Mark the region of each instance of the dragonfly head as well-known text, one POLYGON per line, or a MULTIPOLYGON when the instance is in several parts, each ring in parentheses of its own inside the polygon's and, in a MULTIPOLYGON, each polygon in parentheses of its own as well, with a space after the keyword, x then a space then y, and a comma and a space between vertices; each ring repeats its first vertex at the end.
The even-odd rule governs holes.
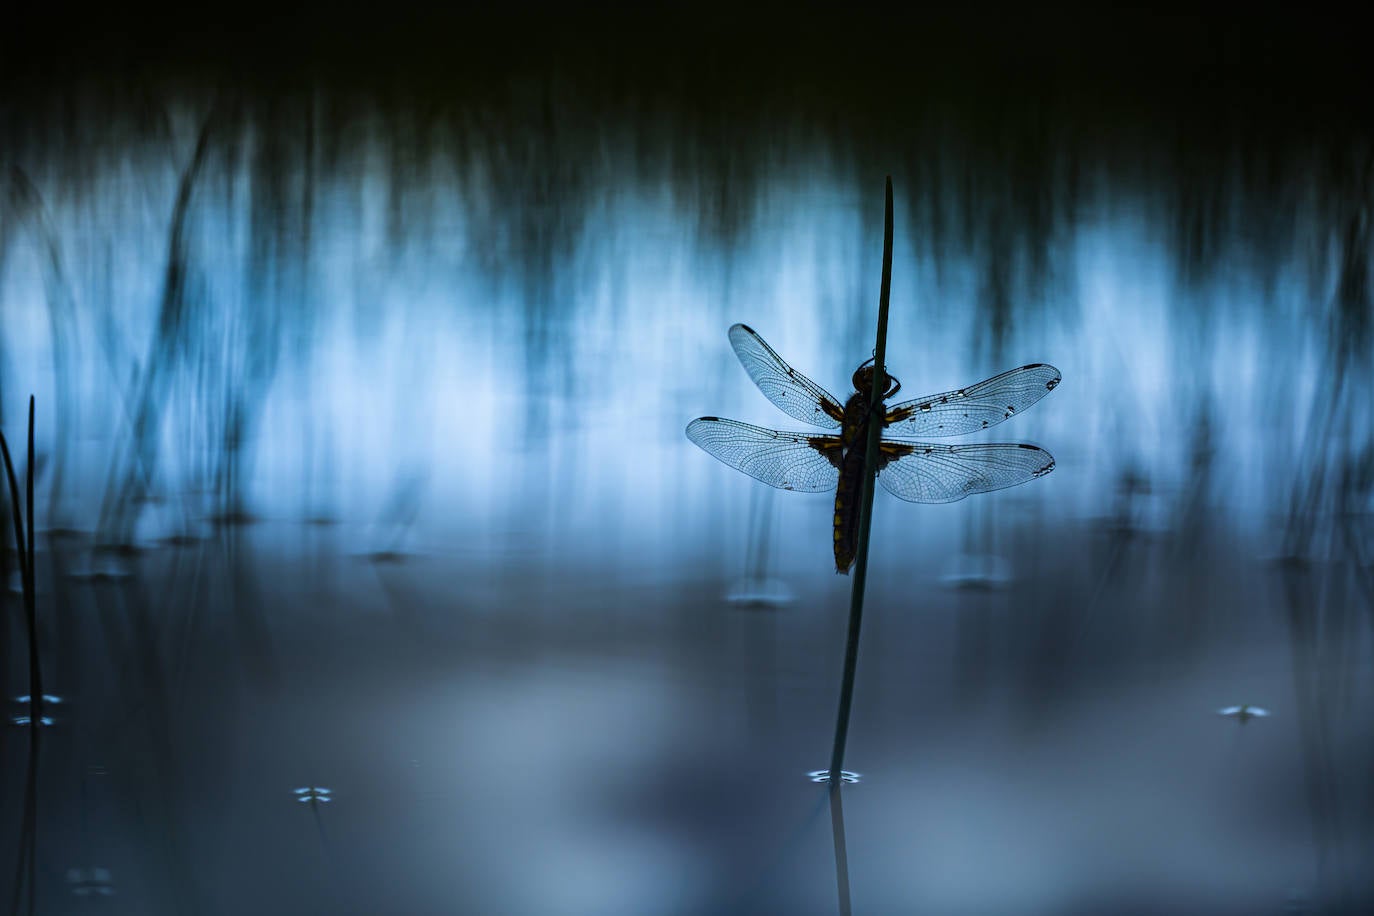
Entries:
MULTIPOLYGON (((852 378, 852 383, 856 391, 866 396, 871 396, 873 388, 873 379, 875 372, 874 359, 870 358, 857 369, 852 378)), ((885 400, 890 398, 900 390, 901 384, 895 377, 888 375, 886 379, 888 387, 881 397, 885 400)))

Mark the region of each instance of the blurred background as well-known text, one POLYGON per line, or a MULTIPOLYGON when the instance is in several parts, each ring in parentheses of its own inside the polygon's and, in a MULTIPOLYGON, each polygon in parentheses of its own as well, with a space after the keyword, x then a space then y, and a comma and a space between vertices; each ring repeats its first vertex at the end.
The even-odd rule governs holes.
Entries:
MULTIPOLYGON (((847 766, 863 775, 844 803, 854 913, 1365 913, 1373 909, 1374 348, 1370 280, 1374 163, 1367 43, 1344 23, 1247 16, 868 13, 805 5, 594 13, 507 3, 499 12, 255 15, 226 9, 177 20, 12 10, 0 39, 0 424, 23 474, 28 395, 36 396, 37 631, 49 717, 36 758, 23 726, 0 736, 0 906, 51 914, 831 913, 839 906, 826 792, 805 775, 829 762, 851 580, 833 573, 830 497, 771 491, 693 447, 682 428, 704 413, 798 430, 761 396, 733 356, 725 329, 746 321, 798 369, 843 399, 853 369, 872 353, 881 262, 884 176, 897 192, 888 366, 909 396, 959 387, 1027 362, 1054 363, 1064 382, 1035 408, 975 440, 1035 442, 1055 454, 1056 472, 1028 485, 937 507, 905 504, 880 491, 847 766), (1247 720, 1217 710, 1247 703, 1271 714, 1247 720)), ((5 525, 2 659, 7 721, 28 714, 28 648, 12 529, 5 525)))

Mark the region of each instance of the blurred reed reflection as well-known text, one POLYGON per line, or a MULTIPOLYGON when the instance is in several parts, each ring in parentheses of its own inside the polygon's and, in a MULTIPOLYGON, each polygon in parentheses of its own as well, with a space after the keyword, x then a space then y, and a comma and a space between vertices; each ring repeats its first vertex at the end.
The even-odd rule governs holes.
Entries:
MULTIPOLYGON (((279 102, 171 101, 165 147, 111 161, 16 149, 3 232, 7 417, 22 386, 52 389, 44 487, 52 527, 97 526, 97 543, 119 545, 182 533, 193 523, 240 523, 268 514, 414 516, 414 485, 443 463, 455 470, 427 505, 501 527, 531 506, 473 498, 511 466, 493 459, 508 443, 547 470, 521 475, 524 498, 558 510, 569 480, 625 463, 604 446, 632 435, 646 448, 669 448, 678 420, 700 402, 737 397, 716 364, 711 329, 745 317, 829 376, 860 357, 873 231, 861 173, 836 165, 824 141, 791 149, 788 162, 754 184, 750 226, 717 240, 691 229, 690 207, 714 208, 709 197, 685 203, 671 176, 622 166, 634 145, 603 136, 599 159, 576 173, 595 193, 491 177, 551 172, 499 164, 509 145, 456 119, 431 123, 421 145, 405 111, 328 123, 320 93, 279 102), (72 194, 65 174, 80 167, 83 193, 72 194)), ((1115 181, 1106 161, 1075 192, 1022 203, 974 183, 910 176, 902 237, 912 244, 899 264, 893 366, 934 387, 1054 353, 1082 404, 1075 418, 1044 418, 1045 432, 1077 432, 1083 474, 1075 515, 1108 502, 1112 464, 1140 464, 1185 528, 1196 524, 1215 462, 1232 468, 1230 492, 1210 509, 1240 524, 1282 510, 1295 518, 1283 550, 1296 550, 1321 501, 1329 462, 1358 462, 1370 439, 1361 408, 1369 376, 1366 202, 1349 213, 1316 253, 1221 236, 1250 253, 1203 280, 1193 242, 1171 248, 1164 182, 1115 181), (962 186, 961 207, 991 222, 952 233, 930 207, 962 186)), ((1286 215, 1305 228, 1330 218, 1319 180, 1340 186, 1343 200, 1369 198, 1357 180, 1304 174, 1310 190, 1286 215)), ((967 554, 985 554, 990 518, 971 512, 962 538, 967 554)), ((117 137, 131 152, 148 143, 129 123, 117 137)), ((949 139, 932 147, 961 160, 949 139)), ((653 467, 629 471, 641 486, 653 467)))

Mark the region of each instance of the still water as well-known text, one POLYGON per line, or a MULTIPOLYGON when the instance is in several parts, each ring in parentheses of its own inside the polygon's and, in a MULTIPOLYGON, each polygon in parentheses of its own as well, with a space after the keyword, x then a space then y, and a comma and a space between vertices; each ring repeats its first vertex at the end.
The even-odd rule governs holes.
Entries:
MULTIPOLYGON (((341 116, 319 92, 272 107, 175 92, 159 108, 72 136, 56 122, 7 134, 0 236, 0 421, 22 472, 27 396, 36 395, 37 608, 48 725, 32 772, 27 728, 3 735, 2 823, 37 828, 0 830, 0 872, 45 913, 656 913, 832 913, 838 908, 834 837, 825 788, 809 776, 829 760, 851 581, 833 573, 830 496, 772 491, 693 448, 683 427, 703 414, 798 430, 752 386, 725 339, 730 324, 747 322, 799 370, 843 400, 854 368, 872 354, 882 243, 882 176, 813 130, 732 155, 716 142, 540 125, 525 148, 483 122, 407 119, 380 105, 341 116)), ((1264 221, 1243 183, 1194 203, 1183 172, 1143 176, 1048 145, 1000 184, 945 134, 932 155, 885 166, 898 190, 888 366, 909 396, 958 388, 1020 364, 1053 363, 1064 381, 1033 409, 970 441, 1031 441, 1055 455, 1055 472, 1026 485, 945 505, 907 505, 878 490, 865 625, 842 805, 854 913, 1359 912, 1372 901, 1370 779, 1371 439, 1367 189, 1295 167, 1286 209, 1264 221), (1243 720, 1218 711, 1246 703, 1271 713, 1243 720)), ((4 646, 6 697, 28 692, 27 647, 13 557, 4 646)))

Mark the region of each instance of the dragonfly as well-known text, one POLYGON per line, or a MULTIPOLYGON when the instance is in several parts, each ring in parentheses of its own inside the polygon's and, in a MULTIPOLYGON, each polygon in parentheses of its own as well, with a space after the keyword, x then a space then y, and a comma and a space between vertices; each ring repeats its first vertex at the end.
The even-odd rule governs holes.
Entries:
POLYGON ((94 867, 88 870, 77 868, 68 868, 66 876, 66 880, 72 893, 77 896, 85 897, 93 895, 111 896, 115 894, 110 870, 99 867, 94 867))
MULTIPOLYGON (((852 373, 853 394, 843 403, 789 365, 749 325, 735 324, 728 331, 730 343, 743 368, 768 400, 794 419, 839 433, 822 434, 774 430, 713 416, 696 418, 685 428, 688 439, 718 460, 770 486, 800 492, 836 492, 833 521, 835 571, 846 575, 855 560, 860 513, 859 498, 866 458, 875 370, 871 358, 852 373)), ((911 503, 944 503, 1021 484, 1049 474, 1056 465, 1049 451, 1028 443, 937 444, 904 436, 951 437, 987 429, 1019 414, 1056 388, 1063 376, 1055 367, 1037 362, 1004 372, 971 386, 886 405, 902 388, 897 378, 886 374, 882 418, 883 432, 876 464, 879 482, 892 494, 911 503)))

